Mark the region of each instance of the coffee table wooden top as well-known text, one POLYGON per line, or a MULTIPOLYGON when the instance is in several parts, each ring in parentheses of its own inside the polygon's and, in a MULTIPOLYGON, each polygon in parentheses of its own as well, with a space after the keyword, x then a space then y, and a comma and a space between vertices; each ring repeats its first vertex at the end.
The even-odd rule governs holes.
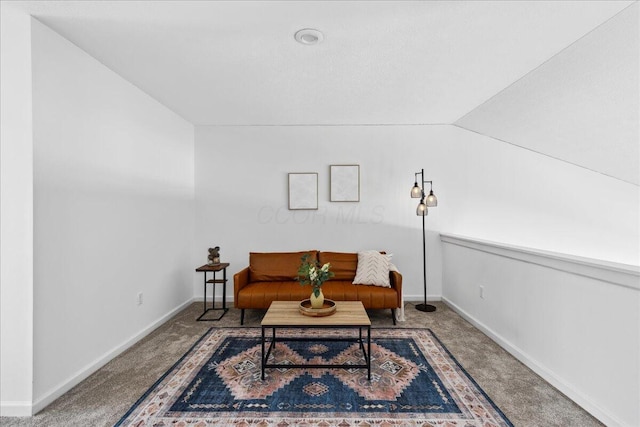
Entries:
POLYGON ((371 326, 370 320, 361 301, 335 301, 336 305, 336 312, 330 316, 316 317, 303 315, 299 311, 299 301, 273 301, 263 319, 261 325, 264 327, 272 327, 293 326, 297 327, 332 326, 371 326))

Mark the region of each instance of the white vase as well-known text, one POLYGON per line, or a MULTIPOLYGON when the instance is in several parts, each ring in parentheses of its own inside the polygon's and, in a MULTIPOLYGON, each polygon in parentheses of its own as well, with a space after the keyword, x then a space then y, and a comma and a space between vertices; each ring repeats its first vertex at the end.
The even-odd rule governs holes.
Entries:
POLYGON ((318 297, 315 296, 315 292, 312 292, 310 298, 311 307, 314 309, 318 309, 323 308, 324 302, 324 296, 321 289, 319 289, 319 293, 318 297))

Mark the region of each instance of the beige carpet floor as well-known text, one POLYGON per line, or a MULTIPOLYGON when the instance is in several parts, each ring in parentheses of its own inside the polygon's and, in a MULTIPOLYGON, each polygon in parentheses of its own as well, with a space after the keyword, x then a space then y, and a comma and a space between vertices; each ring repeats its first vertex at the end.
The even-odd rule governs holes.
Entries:
MULTIPOLYGON (((29 418, 0 418, 0 426, 112 426, 158 378, 178 360, 210 327, 239 327, 240 311, 232 308, 220 322, 195 322, 202 309, 202 303, 194 303, 37 414, 29 418)), ((406 305, 406 322, 398 323, 398 327, 430 328, 497 405, 516 426, 575 426, 586 427, 603 425, 538 376, 444 304, 435 302, 438 310, 432 313, 417 312, 411 302, 406 305)), ((370 315, 373 327, 393 327, 389 311, 370 311, 370 315)), ((264 312, 248 310, 245 317, 245 326, 259 326, 264 312)))

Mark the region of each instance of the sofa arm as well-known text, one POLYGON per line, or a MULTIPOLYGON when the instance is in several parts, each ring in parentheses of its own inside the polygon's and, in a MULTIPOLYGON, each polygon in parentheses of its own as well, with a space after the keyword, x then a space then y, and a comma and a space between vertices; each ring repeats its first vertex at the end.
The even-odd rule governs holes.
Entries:
POLYGON ((241 289, 249 283, 249 266, 233 275, 234 281, 234 307, 239 308, 237 304, 239 300, 238 294, 241 289))
POLYGON ((389 274, 391 287, 396 290, 397 294, 397 308, 401 308, 403 303, 402 288, 402 276, 399 272, 395 271, 390 271, 389 274))

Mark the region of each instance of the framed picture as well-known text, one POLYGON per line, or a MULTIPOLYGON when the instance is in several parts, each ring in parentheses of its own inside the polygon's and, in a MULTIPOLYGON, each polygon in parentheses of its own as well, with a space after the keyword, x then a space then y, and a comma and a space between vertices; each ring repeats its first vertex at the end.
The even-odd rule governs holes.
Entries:
POLYGON ((289 209, 292 210, 301 210, 305 209, 316 210, 318 209, 318 173, 288 173, 288 187, 289 209))
POLYGON ((359 165, 330 165, 330 200, 333 202, 359 202, 360 196, 360 182, 359 165))

